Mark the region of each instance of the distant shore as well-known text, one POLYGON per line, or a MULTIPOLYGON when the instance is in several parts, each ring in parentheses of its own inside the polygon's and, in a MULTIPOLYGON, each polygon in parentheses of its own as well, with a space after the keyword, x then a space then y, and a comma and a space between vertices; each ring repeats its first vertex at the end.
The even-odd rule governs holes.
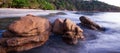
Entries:
POLYGON ((17 17, 24 16, 28 14, 32 14, 37 16, 40 15, 47 15, 51 13, 63 12, 59 10, 48 10, 34 9, 23 9, 9 8, 0 8, 0 18, 9 17, 17 17))

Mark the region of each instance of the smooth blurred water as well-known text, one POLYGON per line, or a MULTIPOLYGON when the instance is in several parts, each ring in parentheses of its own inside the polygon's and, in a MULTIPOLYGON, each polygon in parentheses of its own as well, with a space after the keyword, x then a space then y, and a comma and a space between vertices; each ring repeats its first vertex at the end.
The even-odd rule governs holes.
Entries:
MULTIPOLYGON (((82 48, 83 47, 79 47, 84 51, 80 52, 82 51, 78 49, 76 49, 80 51, 75 53, 120 53, 120 38, 119 40, 120 36, 120 12, 78 12, 80 13, 72 12, 64 12, 68 14, 66 15, 58 15, 57 17, 61 18, 65 19, 63 18, 68 18, 75 22, 76 23, 80 23, 79 18, 81 16, 85 16, 89 18, 97 23, 101 26, 106 28, 107 30, 105 32, 101 32, 94 33, 95 32, 93 31, 83 30, 85 31, 89 31, 84 33, 90 34, 92 31, 94 34, 93 34, 96 38, 97 39, 87 40, 80 43, 82 43, 84 47, 82 48)), ((92 34, 91 37, 87 37, 91 39, 92 38, 92 34)), ((75 48, 74 50, 76 50, 75 48)))
MULTIPOLYGON (((64 13, 68 14, 66 15, 57 15, 49 17, 47 18, 52 22, 57 18, 61 18, 63 19, 68 18, 70 19, 77 24, 79 24, 80 23, 79 18, 81 16, 85 16, 89 18, 97 23, 101 26, 106 28, 107 30, 105 32, 101 32, 88 29, 83 29, 84 31, 85 36, 86 34, 86 40, 83 41, 79 40, 79 43, 76 45, 68 45, 64 43, 61 39, 61 37, 58 37, 53 35, 52 34, 50 38, 45 45, 42 46, 28 51, 22 52, 23 53, 120 53, 120 38, 119 40, 120 36, 120 12, 76 12, 78 13, 74 12, 65 11, 64 13)), ((0 32, 0 36, 2 32, 2 31, 1 29, 0 32)))

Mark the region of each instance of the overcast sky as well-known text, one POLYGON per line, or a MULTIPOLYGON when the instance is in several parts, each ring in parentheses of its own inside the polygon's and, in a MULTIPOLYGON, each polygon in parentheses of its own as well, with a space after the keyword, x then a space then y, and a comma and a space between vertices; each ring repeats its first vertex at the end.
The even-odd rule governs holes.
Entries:
POLYGON ((120 8, 120 0, 100 0, 98 1, 103 1, 104 2, 112 5, 119 6, 120 8))

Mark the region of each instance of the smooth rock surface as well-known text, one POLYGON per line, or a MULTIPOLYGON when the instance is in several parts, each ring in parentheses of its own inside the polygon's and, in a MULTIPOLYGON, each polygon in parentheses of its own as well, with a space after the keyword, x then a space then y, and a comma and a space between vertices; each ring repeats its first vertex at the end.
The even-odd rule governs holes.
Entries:
POLYGON ((88 28, 92 29, 93 30, 102 30, 102 27, 88 18, 84 16, 82 16, 78 19, 80 20, 82 25, 87 27, 88 28))
POLYGON ((21 19, 14 22, 8 27, 8 30, 16 34, 18 34, 18 36, 32 36, 36 35, 41 34, 45 31, 48 31, 46 30, 50 31, 52 29, 48 29, 50 28, 50 23, 47 19, 39 17, 32 15, 28 15, 24 17, 21 17, 21 19))
POLYGON ((56 34, 63 34, 64 33, 63 30, 64 32, 64 28, 63 24, 64 20, 59 18, 55 20, 53 24, 53 32, 56 34))

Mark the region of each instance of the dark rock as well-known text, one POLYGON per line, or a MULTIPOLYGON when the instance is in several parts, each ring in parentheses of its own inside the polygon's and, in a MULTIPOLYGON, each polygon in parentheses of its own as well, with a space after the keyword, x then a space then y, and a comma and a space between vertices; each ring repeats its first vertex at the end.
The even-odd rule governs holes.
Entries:
POLYGON ((102 27, 94 22, 88 18, 84 16, 82 16, 78 19, 80 19, 82 25, 93 30, 100 30, 101 32, 102 28, 102 27))
POLYGON ((62 12, 58 12, 56 13, 51 13, 46 16, 47 17, 49 17, 59 15, 68 15, 66 13, 62 12))
POLYGON ((63 12, 60 12, 56 13, 56 15, 67 15, 67 14, 63 12))
POLYGON ((44 44, 46 42, 37 42, 35 43, 28 43, 21 46, 17 46, 11 47, 0 46, 0 52, 8 53, 11 52, 17 53, 18 52, 29 50, 33 48, 39 47, 40 46, 44 44))

